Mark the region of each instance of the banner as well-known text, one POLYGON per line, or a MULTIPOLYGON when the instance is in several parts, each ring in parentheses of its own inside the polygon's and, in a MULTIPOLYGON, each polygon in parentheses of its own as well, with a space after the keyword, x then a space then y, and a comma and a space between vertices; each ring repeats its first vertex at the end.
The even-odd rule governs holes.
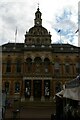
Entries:
POLYGON ((79 100, 80 102, 80 86, 78 87, 65 89, 63 95, 63 97, 68 98, 74 100, 79 100))

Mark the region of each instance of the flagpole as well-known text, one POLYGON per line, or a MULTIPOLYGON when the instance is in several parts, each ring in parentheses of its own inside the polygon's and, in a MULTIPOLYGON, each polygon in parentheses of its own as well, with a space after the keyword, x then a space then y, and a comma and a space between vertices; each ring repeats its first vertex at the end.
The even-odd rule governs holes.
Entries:
POLYGON ((15 46, 16 44, 16 34, 15 36, 15 46))
POLYGON ((16 43, 17 35, 17 28, 16 26, 15 37, 15 45, 16 47, 16 43))
POLYGON ((77 33, 79 32, 79 28, 74 32, 77 33))
MULTIPOLYGON (((60 43, 61 41, 61 30, 60 32, 60 43)), ((61 44, 62 44, 62 43, 61 42, 61 44)))
POLYGON ((61 30, 59 28, 58 33, 60 33, 60 43, 61 41, 61 30))

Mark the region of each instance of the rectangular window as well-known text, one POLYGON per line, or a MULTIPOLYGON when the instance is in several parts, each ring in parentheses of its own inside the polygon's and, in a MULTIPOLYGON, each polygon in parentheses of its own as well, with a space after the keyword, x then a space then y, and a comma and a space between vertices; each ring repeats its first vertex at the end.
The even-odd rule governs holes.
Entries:
POLYGON ((70 73, 70 64, 66 63, 65 66, 65 71, 66 73, 70 73))
POLYGON ((17 82, 15 84, 15 93, 19 93, 20 91, 20 84, 21 83, 17 82))
POLYGON ((78 61, 76 64, 76 73, 80 74, 80 63, 78 61))
POLYGON ((16 68, 18 70, 16 70, 19 74, 21 71, 21 62, 19 61, 17 61, 16 68))
POLYGON ((28 97, 30 97, 31 93, 31 81, 29 80, 25 80, 25 98, 28 97))
POLYGON ((8 93, 9 93, 9 82, 5 82, 5 92, 8 93))
POLYGON ((7 61, 6 70, 6 72, 11 72, 11 61, 7 61))
POLYGON ((55 76, 59 76, 60 74, 60 64, 57 62, 55 62, 54 67, 54 72, 55 76))

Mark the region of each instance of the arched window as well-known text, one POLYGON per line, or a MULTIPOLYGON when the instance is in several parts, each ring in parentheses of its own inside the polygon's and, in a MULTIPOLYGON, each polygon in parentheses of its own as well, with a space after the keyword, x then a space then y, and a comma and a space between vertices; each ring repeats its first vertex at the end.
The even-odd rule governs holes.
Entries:
POLYGON ((11 60, 8 60, 6 66, 6 72, 11 72, 11 60))
POLYGON ((36 73, 40 73, 41 71, 41 67, 42 61, 40 57, 36 57, 34 60, 35 66, 35 71, 36 73))
POLYGON ((19 93, 20 89, 20 83, 19 82, 15 82, 15 93, 19 93))
POLYGON ((79 74, 80 74, 80 62, 77 62, 76 65, 76 73, 79 74))
POLYGON ((26 60, 27 66, 27 71, 30 72, 31 72, 32 68, 32 59, 31 58, 27 58, 26 60))
POLYGON ((67 61, 65 64, 65 73, 70 73, 70 65, 67 61))
POLYGON ((54 65, 54 73, 55 75, 59 75, 60 73, 60 63, 59 62, 55 62, 54 65))
POLYGON ((38 37, 36 40, 36 44, 39 45, 41 41, 38 37))
POLYGON ((16 69, 17 73, 20 73, 21 71, 21 61, 19 60, 17 60, 16 65, 16 69))
POLYGON ((45 73, 49 72, 49 70, 50 60, 47 58, 45 58, 44 61, 44 67, 45 73))
POLYGON ((39 16, 41 15, 37 14, 37 18, 39 18, 39 16))
POLYGON ((65 64, 64 69, 65 67, 65 73, 67 74, 71 73, 72 69, 72 63, 71 65, 72 61, 71 58, 68 56, 66 56, 65 60, 65 64))

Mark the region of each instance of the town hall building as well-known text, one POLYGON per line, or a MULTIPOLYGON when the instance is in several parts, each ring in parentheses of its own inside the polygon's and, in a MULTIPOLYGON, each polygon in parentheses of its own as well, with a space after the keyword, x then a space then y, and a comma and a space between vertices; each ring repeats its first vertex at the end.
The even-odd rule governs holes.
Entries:
POLYGON ((39 7, 38 7, 36 12, 35 13, 34 26, 29 29, 30 30, 25 33, 25 38, 24 43, 11 43, 3 44, 2 47, 2 89, 5 90, 9 98, 13 98, 18 97, 22 99, 29 99, 30 101, 34 101, 37 99, 42 101, 49 100, 53 100, 54 95, 62 89, 63 85, 64 84, 69 81, 75 78, 80 72, 80 47, 78 47, 68 44, 56 44, 52 43, 50 31, 49 33, 48 30, 42 26, 42 17, 41 19, 42 14, 40 11, 39 7))

